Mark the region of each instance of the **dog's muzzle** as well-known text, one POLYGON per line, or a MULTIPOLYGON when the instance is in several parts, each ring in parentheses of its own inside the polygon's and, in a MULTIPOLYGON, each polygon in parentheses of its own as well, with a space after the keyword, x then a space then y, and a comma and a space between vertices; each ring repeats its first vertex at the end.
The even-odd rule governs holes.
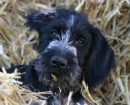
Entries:
MULTIPOLYGON (((61 40, 62 41, 54 40, 56 41, 52 41, 45 50, 45 53, 49 53, 49 49, 51 52, 52 54, 53 52, 53 54, 50 59, 50 66, 56 67, 60 69, 64 69, 69 66, 69 62, 68 60, 70 59, 77 58, 77 51, 75 47, 70 45, 70 43, 67 43, 61 40)), ((78 61, 75 61, 76 64, 78 64, 78 61)))
POLYGON ((56 40, 57 41, 52 41, 46 48, 43 52, 38 58, 35 63, 35 68, 38 72, 39 76, 39 80, 50 87, 52 87, 59 88, 59 87, 63 90, 68 89, 66 90, 70 90, 75 89, 80 87, 81 79, 81 69, 79 65, 77 55, 76 48, 69 45, 70 44, 65 45, 65 44, 61 42, 56 40))

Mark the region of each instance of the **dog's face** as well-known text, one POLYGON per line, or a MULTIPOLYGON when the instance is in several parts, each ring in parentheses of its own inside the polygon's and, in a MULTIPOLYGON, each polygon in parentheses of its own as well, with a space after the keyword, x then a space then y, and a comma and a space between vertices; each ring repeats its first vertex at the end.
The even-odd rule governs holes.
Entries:
POLYGON ((35 69, 37 70, 39 76, 39 80, 41 81, 52 89, 55 88, 59 88, 62 90, 67 91, 75 91, 79 89, 80 88, 82 79, 86 79, 85 80, 89 86, 93 86, 98 83, 103 79, 104 79, 114 64, 114 56, 112 51, 98 29, 94 28, 87 20, 84 15, 81 14, 74 11, 72 11, 61 9, 49 9, 47 10, 43 10, 32 14, 28 16, 28 18, 27 25, 28 25, 33 29, 37 30, 39 33, 39 54, 35 61, 34 62, 35 69), (113 61, 110 61, 111 58, 113 61), (99 74, 102 73, 104 74, 99 74))

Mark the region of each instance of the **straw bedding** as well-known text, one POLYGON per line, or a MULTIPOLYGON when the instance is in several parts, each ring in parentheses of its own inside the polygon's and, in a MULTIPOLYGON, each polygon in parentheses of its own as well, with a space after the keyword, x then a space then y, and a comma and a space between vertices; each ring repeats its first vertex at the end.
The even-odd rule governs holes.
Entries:
MULTIPOLYGON (((43 8, 52 7, 63 7, 71 9, 75 9, 77 11, 81 11, 87 14, 88 18, 92 24, 96 26, 100 29, 111 45, 115 52, 116 58, 116 67, 114 71, 109 76, 106 82, 89 93, 86 85, 83 81, 83 90, 82 92, 84 96, 88 103, 92 105, 96 104, 97 105, 130 105, 130 77, 129 79, 130 73, 130 0, 0 0, 0 67, 7 67, 11 67, 11 65, 22 64, 28 64, 31 60, 37 56, 37 52, 34 49, 35 45, 37 44, 38 34, 29 30, 24 24, 26 20, 24 18, 28 13, 29 11, 36 10, 43 8)), ((20 74, 16 71, 11 74, 7 74, 5 69, 3 68, 3 73, 0 73, 0 105, 29 105, 33 102, 37 102, 41 104, 41 105, 45 105, 45 100, 44 94, 50 94, 50 92, 32 92, 25 88, 21 86, 21 82, 17 81, 18 78, 20 78, 20 74)), ((71 92, 67 103, 68 104, 71 97, 71 92)))

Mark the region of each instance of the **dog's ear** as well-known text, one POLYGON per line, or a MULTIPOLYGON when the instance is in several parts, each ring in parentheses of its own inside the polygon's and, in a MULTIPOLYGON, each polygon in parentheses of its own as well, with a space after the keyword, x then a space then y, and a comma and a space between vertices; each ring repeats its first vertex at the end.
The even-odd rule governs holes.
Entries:
POLYGON ((91 47, 93 48, 91 49, 89 57, 86 58, 86 62, 84 68, 85 76, 85 80, 87 83, 89 87, 94 87, 104 80, 107 76, 110 71, 115 65, 115 60, 114 53, 110 46, 108 44, 106 40, 99 30, 100 29, 94 28, 96 27, 91 26, 91 33, 93 42, 91 47))
POLYGON ((32 29, 34 29, 39 32, 41 28, 42 27, 47 26, 45 25, 49 23, 47 22, 50 22, 54 17, 55 19, 56 14, 56 10, 54 8, 50 8, 48 9, 43 9, 41 10, 30 14, 26 17, 27 19, 26 25, 30 27, 32 29))

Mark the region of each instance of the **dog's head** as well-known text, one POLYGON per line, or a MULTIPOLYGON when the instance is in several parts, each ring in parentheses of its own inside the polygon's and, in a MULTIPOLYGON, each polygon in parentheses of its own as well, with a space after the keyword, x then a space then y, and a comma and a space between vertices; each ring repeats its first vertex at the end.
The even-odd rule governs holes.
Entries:
POLYGON ((112 50, 105 39, 102 35, 100 31, 89 23, 85 16, 80 13, 78 13, 74 11, 62 9, 45 9, 47 10, 43 10, 30 14, 27 18, 27 25, 32 28, 30 29, 35 29, 39 34, 39 54, 37 58, 34 62, 35 69, 38 71, 40 81, 52 88, 60 88, 65 91, 70 90, 74 90, 74 91, 80 88, 82 79, 86 79, 85 80, 89 87, 92 87, 96 85, 105 79, 105 78, 114 65, 115 61, 114 56, 114 54, 112 50))

